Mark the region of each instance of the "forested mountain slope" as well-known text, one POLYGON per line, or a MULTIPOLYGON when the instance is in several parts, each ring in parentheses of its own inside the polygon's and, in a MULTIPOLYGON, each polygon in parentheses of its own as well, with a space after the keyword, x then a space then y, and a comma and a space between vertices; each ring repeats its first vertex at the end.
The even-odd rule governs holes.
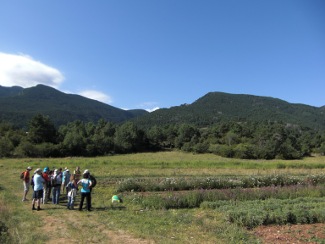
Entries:
POLYGON ((276 98, 239 94, 231 94, 219 92, 211 92, 198 99, 191 104, 185 104, 169 108, 160 109, 150 113, 144 110, 139 109, 131 110, 124 110, 90 99, 77 95, 64 93, 50 87, 42 85, 24 89, 20 87, 4 87, 0 86, 0 121, 7 121, 19 127, 25 127, 30 119, 37 114, 42 114, 48 116, 53 123, 57 126, 77 120, 85 122, 96 122, 100 119, 113 122, 122 122, 131 120, 140 127, 147 128, 154 126, 154 125, 161 126, 172 124, 190 123, 197 126, 202 127, 208 126, 217 122, 236 121, 250 121, 259 122, 272 121, 298 125, 315 129, 325 129, 325 106, 319 108, 302 104, 293 104, 276 98))
POLYGON ((143 114, 148 112, 144 110, 127 111, 90 99, 77 95, 63 93, 53 88, 43 85, 38 85, 34 87, 24 89, 20 87, 0 87, 0 120, 9 122, 19 127, 24 127, 32 117, 38 114, 49 116, 50 120, 57 126, 71 122, 76 120, 80 120, 84 122, 95 122, 101 119, 114 122, 121 122, 143 114))
POLYGON ((191 104, 185 104, 167 109, 160 109, 134 120, 140 126, 150 127, 153 125, 165 125, 173 123, 179 124, 182 123, 189 123, 200 126, 207 126, 217 122, 233 120, 236 121, 253 121, 257 122, 264 121, 274 121, 300 125, 316 129, 325 129, 325 112, 324 107, 319 108, 302 104, 294 104, 275 98, 249 95, 235 94, 231 94, 219 92, 211 92, 197 100, 191 104))

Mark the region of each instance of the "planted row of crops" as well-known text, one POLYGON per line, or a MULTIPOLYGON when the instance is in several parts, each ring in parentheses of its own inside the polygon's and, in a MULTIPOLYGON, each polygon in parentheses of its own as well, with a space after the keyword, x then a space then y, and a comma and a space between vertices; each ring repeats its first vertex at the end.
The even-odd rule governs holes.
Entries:
POLYGON ((126 196, 131 201, 138 204, 143 208, 148 209, 169 209, 192 208, 199 208, 203 202, 231 201, 235 202, 261 200, 272 199, 294 199, 304 197, 313 197, 317 198, 321 197, 325 197, 325 189, 324 185, 313 186, 311 185, 308 186, 296 185, 294 186, 277 187, 273 186, 272 187, 250 188, 223 189, 215 190, 198 190, 175 192, 176 191, 149 193, 136 193, 126 196))
POLYGON ((306 197, 302 198, 301 197, 294 199, 274 199, 246 201, 225 201, 203 202, 200 206, 205 209, 216 209, 224 213, 228 221, 244 226, 248 228, 253 228, 260 225, 267 225, 274 224, 279 225, 290 224, 302 224, 321 223, 325 223, 325 197, 315 198, 306 197))
POLYGON ((137 192, 146 192, 169 191, 182 191, 187 190, 210 189, 220 189, 243 188, 252 188, 274 186, 311 185, 325 184, 325 174, 301 176, 280 175, 276 175, 247 176, 235 177, 186 177, 164 178, 129 178, 118 182, 117 187, 117 192, 126 192, 130 191, 137 192))
POLYGON ((325 174, 301 176, 279 175, 245 176, 233 178, 226 177, 206 178, 202 177, 164 178, 132 178, 121 181, 117 184, 118 191, 124 193, 127 200, 139 205, 144 209, 171 209, 192 208, 213 209, 224 214, 226 221, 238 224, 247 228, 253 228, 260 225, 278 224, 276 225, 291 224, 325 223, 325 174))

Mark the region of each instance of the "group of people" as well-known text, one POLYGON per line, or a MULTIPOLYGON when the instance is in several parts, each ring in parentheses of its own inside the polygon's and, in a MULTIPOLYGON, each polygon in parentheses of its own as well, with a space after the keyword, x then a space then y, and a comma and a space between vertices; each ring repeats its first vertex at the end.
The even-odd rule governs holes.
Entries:
POLYGON ((91 211, 91 192, 92 188, 96 185, 96 180, 90 173, 88 169, 85 170, 82 175, 79 165, 71 175, 68 168, 65 168, 63 172, 61 168, 50 170, 48 166, 43 169, 38 168, 34 171, 34 175, 31 177, 29 172, 33 169, 29 166, 23 173, 22 178, 24 186, 24 193, 22 201, 26 201, 30 185, 33 187, 32 210, 41 210, 41 203, 45 204, 49 201, 52 191, 52 204, 59 204, 60 197, 61 193, 66 194, 68 199, 67 206, 68 209, 74 209, 74 204, 75 200, 78 190, 78 186, 81 185, 81 189, 80 191, 81 197, 79 206, 79 210, 82 210, 85 197, 87 202, 86 206, 88 211, 91 211), (36 209, 35 204, 38 204, 36 209))

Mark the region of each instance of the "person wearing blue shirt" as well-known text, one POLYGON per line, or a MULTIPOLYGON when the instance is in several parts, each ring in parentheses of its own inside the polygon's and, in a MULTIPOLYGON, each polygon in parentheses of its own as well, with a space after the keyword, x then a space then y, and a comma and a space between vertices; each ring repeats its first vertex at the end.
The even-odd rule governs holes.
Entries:
POLYGON ((41 210, 40 206, 41 200, 43 197, 43 185, 45 182, 44 178, 42 176, 42 170, 39 168, 34 171, 33 183, 34 181, 34 190, 32 204, 32 210, 36 210, 35 205, 35 201, 37 204, 37 211, 41 210))
POLYGON ((81 198, 79 206, 79 211, 81 211, 83 206, 84 199, 86 198, 87 204, 87 210, 90 211, 91 211, 91 193, 90 189, 92 185, 92 183, 90 179, 89 178, 89 173, 84 173, 83 175, 83 179, 79 180, 77 184, 81 184, 82 187, 81 192, 81 198))

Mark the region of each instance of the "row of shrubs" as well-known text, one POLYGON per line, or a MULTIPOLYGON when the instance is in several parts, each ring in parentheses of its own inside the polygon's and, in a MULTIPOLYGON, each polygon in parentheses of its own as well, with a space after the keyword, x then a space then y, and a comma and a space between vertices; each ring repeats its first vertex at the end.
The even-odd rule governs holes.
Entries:
POLYGON ((216 209, 221 212, 223 212, 226 216, 227 221, 249 228, 253 228, 262 225, 271 225, 300 224, 321 223, 325 223, 325 198, 308 198, 287 199, 276 199, 258 200, 238 202, 236 201, 225 201, 203 202, 200 206, 205 209, 216 209))
POLYGON ((186 190, 209 189, 220 189, 243 188, 251 188, 273 186, 309 185, 316 185, 325 183, 325 174, 302 176, 281 175, 277 174, 278 175, 245 176, 233 178, 223 177, 189 178, 147 178, 143 179, 139 178, 131 178, 118 182, 117 187, 117 192, 124 192, 131 191, 140 192, 163 191, 181 191, 186 190))
POLYGON ((236 202, 245 201, 264 200, 272 198, 277 199, 295 199, 301 197, 325 197, 325 189, 324 185, 313 186, 311 185, 306 186, 300 185, 295 185, 293 186, 279 187, 271 186, 273 187, 251 188, 222 189, 218 190, 198 190, 178 192, 135 193, 131 195, 126 195, 125 197, 129 198, 128 200, 140 205, 143 209, 169 209, 192 208, 200 207, 203 202, 216 202, 225 201, 236 202))

